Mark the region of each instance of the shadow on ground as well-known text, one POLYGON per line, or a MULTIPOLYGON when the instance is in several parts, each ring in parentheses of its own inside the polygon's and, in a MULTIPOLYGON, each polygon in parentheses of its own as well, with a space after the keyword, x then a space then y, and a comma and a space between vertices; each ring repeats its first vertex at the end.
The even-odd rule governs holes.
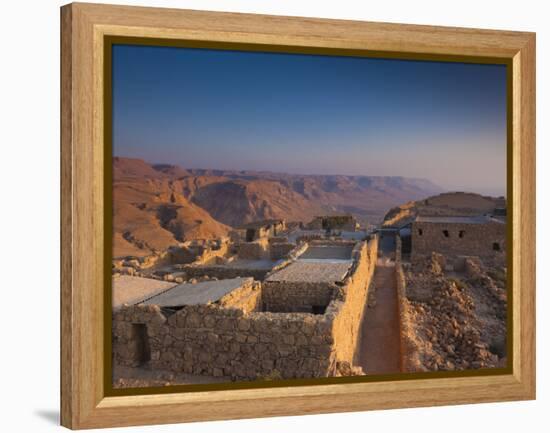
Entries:
POLYGON ((52 424, 59 425, 59 419, 60 415, 58 410, 57 410, 40 409, 35 411, 35 414, 46 421, 52 424))

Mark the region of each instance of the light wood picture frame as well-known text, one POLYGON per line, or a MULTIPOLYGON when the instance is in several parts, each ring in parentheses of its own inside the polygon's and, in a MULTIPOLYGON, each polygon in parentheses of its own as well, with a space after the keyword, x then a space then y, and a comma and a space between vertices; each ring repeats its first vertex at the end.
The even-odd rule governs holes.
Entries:
POLYGON ((61 7, 61 393, 61 425, 74 429, 339 412, 535 399, 535 33, 304 18, 76 3, 61 7), (104 287, 111 271, 104 252, 111 247, 104 233, 110 226, 109 204, 105 192, 110 180, 105 171, 105 142, 110 133, 104 120, 112 112, 105 102, 108 77, 104 72, 111 42, 117 38, 132 38, 218 45, 225 44, 252 49, 284 52, 355 53, 377 57, 439 59, 443 57, 477 59, 484 63, 496 59, 509 66, 508 193, 512 198, 508 213, 511 244, 509 296, 511 361, 509 369, 502 373, 450 376, 424 374, 401 380, 383 377, 367 381, 330 381, 320 384, 295 386, 291 385, 180 392, 168 389, 163 393, 129 395, 112 393, 106 375, 110 354, 110 299, 106 299, 104 287))

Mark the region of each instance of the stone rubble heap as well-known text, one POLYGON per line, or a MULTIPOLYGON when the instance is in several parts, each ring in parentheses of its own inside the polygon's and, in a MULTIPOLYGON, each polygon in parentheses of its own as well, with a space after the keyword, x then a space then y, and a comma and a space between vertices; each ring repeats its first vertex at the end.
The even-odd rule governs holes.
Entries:
POLYGON ((482 338, 483 325, 479 318, 476 303, 472 293, 471 283, 482 284, 482 288, 498 303, 496 310, 500 312, 500 320, 505 320, 506 308, 506 292, 496 286, 494 282, 482 269, 482 263, 473 260, 466 265, 468 278, 464 280, 447 277, 444 273, 444 258, 438 254, 434 254, 427 262, 408 269, 406 273, 406 291, 409 319, 413 324, 420 364, 416 369, 422 371, 459 370, 496 367, 501 364, 499 356, 490 350, 490 343, 486 338, 482 338))

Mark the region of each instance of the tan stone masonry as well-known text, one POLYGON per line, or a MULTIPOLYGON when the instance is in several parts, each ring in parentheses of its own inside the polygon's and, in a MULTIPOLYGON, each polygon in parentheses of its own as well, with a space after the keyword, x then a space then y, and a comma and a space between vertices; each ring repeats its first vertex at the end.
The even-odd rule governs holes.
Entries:
POLYGON ((144 305, 124 306, 113 315, 113 340, 114 362, 120 365, 133 366, 148 362, 153 369, 163 369, 194 374, 229 377, 236 379, 295 378, 325 377, 340 374, 338 366, 342 364, 354 365, 359 328, 377 255, 377 237, 368 242, 358 243, 352 252, 353 264, 342 284, 331 287, 333 292, 324 314, 298 313, 277 313, 261 311, 262 289, 259 282, 233 291, 214 304, 186 306, 176 311, 163 310, 157 305, 144 305))

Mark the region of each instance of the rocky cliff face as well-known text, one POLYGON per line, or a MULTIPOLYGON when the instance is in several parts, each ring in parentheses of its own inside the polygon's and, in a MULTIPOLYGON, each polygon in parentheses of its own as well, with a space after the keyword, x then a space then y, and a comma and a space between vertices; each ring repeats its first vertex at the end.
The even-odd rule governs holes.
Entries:
POLYGON ((307 221, 320 214, 352 213, 361 223, 380 221, 387 209, 405 201, 420 199, 439 192, 439 188, 426 180, 395 177, 291 175, 282 173, 242 171, 185 169, 178 166, 163 164, 152 165, 138 159, 115 157, 113 163, 114 256, 145 255, 189 239, 211 239, 226 235, 230 229, 251 221, 282 218, 288 221, 307 221))
POLYGON ((148 255, 155 251, 161 251, 184 240, 193 239, 211 239, 225 236, 231 228, 216 220, 205 210, 187 199, 181 190, 181 186, 175 183, 173 175, 169 172, 157 170, 142 161, 119 158, 115 158, 113 174, 113 222, 114 238, 113 257, 148 255))

